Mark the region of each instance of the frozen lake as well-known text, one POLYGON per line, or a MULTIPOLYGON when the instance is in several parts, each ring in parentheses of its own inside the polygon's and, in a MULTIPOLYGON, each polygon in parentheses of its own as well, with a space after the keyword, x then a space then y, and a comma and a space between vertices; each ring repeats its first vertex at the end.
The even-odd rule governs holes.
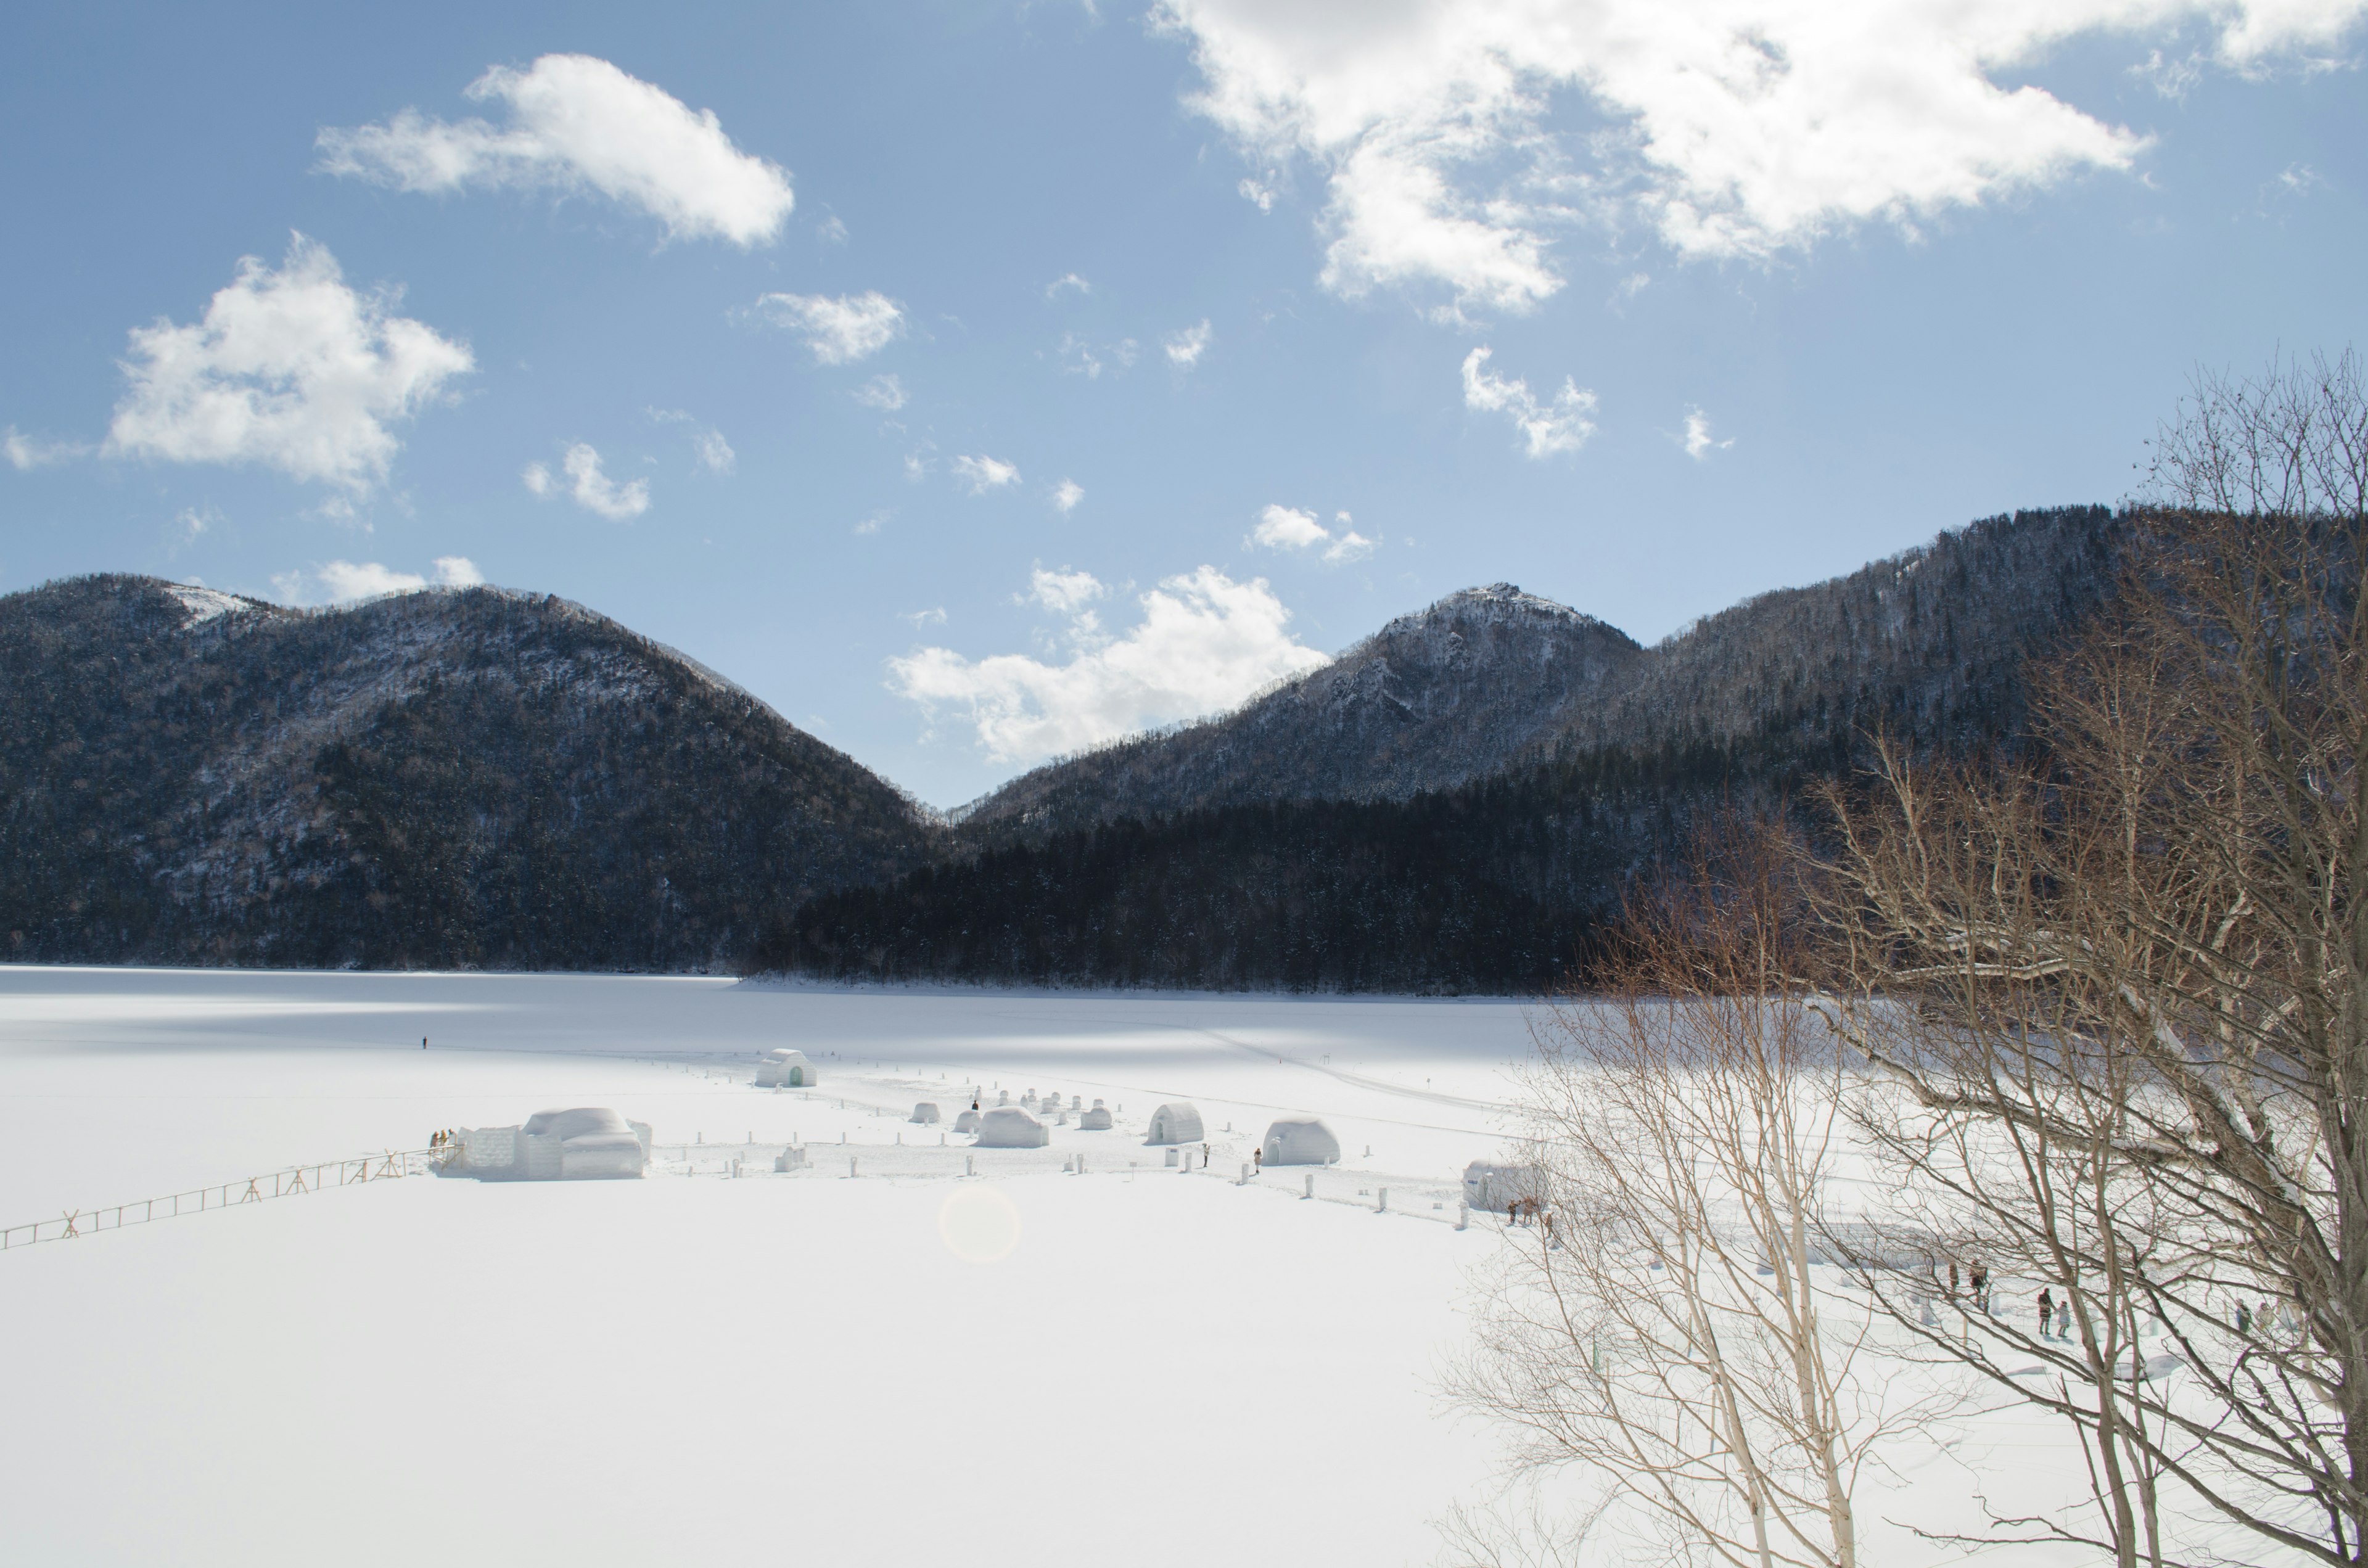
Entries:
POLYGON ((1451 1190, 1463 1163, 1500 1147, 1511 1068, 1530 1049, 1522 1008, 1501 1003, 849 992, 694 979, 120 971, 0 968, 0 1223, 41 1218, 370 1150, 419 1148, 434 1128, 505 1123, 557 1104, 605 1104, 654 1125, 674 1174, 640 1183, 504 1187, 421 1178, 242 1207, 7 1254, 0 1333, 22 1348, 0 1462, 0 1509, 22 1561, 108 1562, 690 1561, 711 1550, 886 1564, 949 1551, 973 1561, 1194 1562, 1248 1550, 1313 1562, 1428 1563, 1438 1551, 1429 1521, 1486 1482, 1490 1437, 1439 1413, 1434 1375, 1461 1344, 1467 1270, 1496 1244, 1486 1225, 1455 1231, 1451 1190), (979 1183, 881 1173, 960 1158, 906 1114, 966 1085, 1122 1106, 1115 1131, 1055 1127, 1051 1151, 1006 1155, 979 1183), (1283 1112, 1324 1115, 1349 1156, 1308 1204, 1292 1172, 1245 1188, 1228 1180, 1271 1118, 1283 1112), (1177 1097, 1201 1106, 1218 1174, 1183 1177, 1141 1143, 1149 1110, 1177 1097), (1009 1201, 1017 1244, 991 1264, 956 1256, 948 1199, 985 1188, 1009 1201), (825 1083, 803 1095, 750 1087, 754 1054, 782 1044, 815 1058, 825 1083), (718 1180, 734 1152, 797 1139, 817 1157, 808 1174, 718 1180), (1380 1186, 1406 1214, 1371 1211, 1380 1186))

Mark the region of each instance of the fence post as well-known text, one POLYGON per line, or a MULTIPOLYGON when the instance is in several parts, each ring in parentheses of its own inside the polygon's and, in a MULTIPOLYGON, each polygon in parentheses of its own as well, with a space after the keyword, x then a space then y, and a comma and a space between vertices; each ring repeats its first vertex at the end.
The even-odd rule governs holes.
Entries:
POLYGON ((1241 1166, 1241 1175, 1237 1185, 1247 1185, 1250 1179, 1251 1168, 1249 1163, 1243 1163, 1241 1166))
POLYGON ((974 1159, 974 1154, 965 1154, 965 1176, 975 1176, 974 1159))
POLYGON ((1378 1188, 1377 1212, 1386 1212, 1388 1193, 1386 1187, 1378 1188))
POLYGON ((1466 1230, 1468 1223, 1468 1201, 1459 1199, 1459 1211, 1455 1228, 1459 1231, 1466 1230))
POLYGON ((1313 1172, 1304 1175, 1303 1199, 1312 1199, 1314 1196, 1313 1188, 1314 1183, 1313 1172))
POLYGON ((849 1163, 849 1177, 855 1177, 858 1174, 858 1161, 856 1157, 850 1156, 849 1163))

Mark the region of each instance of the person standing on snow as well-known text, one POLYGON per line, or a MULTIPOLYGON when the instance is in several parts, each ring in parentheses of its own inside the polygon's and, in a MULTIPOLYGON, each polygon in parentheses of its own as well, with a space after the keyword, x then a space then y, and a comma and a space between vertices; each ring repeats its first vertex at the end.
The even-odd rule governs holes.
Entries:
POLYGON ((2038 1313, 2042 1339, 2050 1339, 2054 1337, 2052 1331, 2055 1314, 2055 1306, 2052 1292, 2044 1287, 2038 1298, 2038 1313))

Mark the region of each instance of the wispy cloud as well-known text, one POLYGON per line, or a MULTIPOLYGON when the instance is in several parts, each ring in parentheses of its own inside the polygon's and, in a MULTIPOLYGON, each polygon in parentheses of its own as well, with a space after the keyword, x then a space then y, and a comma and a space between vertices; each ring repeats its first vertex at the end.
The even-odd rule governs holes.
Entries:
POLYGON ((1089 281, 1076 272, 1069 272, 1046 286, 1044 295, 1047 300, 1057 299, 1064 291, 1073 291, 1081 296, 1091 294, 1092 287, 1089 281))
POLYGON ((925 647, 889 662, 889 688, 934 716, 950 709, 961 714, 991 760, 1029 763, 1147 727, 1228 709, 1275 679, 1320 666, 1327 660, 1290 635, 1288 611, 1262 578, 1238 583, 1212 566, 1169 578, 1137 598, 1142 619, 1120 636, 1105 635, 1085 605, 1105 591, 1088 574, 1034 573, 1029 597, 1070 621, 1071 656, 1058 664, 1022 654, 1000 654, 975 661, 943 647, 925 647))
POLYGON ((1264 508, 1246 544, 1281 551, 1319 551, 1321 560, 1330 564, 1340 564, 1362 559, 1372 554, 1378 545, 1349 527, 1353 519, 1345 510, 1335 514, 1338 533, 1320 523, 1314 513, 1270 504, 1264 508))
POLYGON ((1051 498, 1055 508, 1064 515, 1074 511, 1082 501, 1085 494, 1084 489, 1073 480, 1064 478, 1053 491, 1051 498))
POLYGON ((393 312, 397 290, 361 294, 347 286, 328 250, 298 233, 278 271, 253 256, 241 259, 234 280, 213 296, 200 323, 184 325, 163 320, 131 333, 131 356, 122 365, 131 386, 114 412, 106 449, 110 454, 183 462, 264 464, 301 480, 328 483, 359 496, 384 479, 401 444, 390 427, 440 394, 452 380, 474 369, 471 349, 393 312))
POLYGON ((1195 325, 1170 335, 1162 343, 1170 364, 1179 369, 1190 369, 1197 366, 1210 346, 1212 335, 1212 323, 1205 318, 1195 325))
POLYGON ((0 453, 13 467, 21 472, 89 456, 96 449, 85 443, 58 442, 25 435, 12 425, 0 428, 0 453))
MULTIPOLYGON (((309 569, 274 574, 269 581, 280 601, 297 606, 337 603, 420 590, 429 585, 431 577, 395 570, 377 562, 355 562, 338 560, 309 569)), ((475 586, 485 581, 477 567, 467 557, 450 555, 436 558, 432 563, 432 582, 444 586, 475 586)))
POLYGON ((857 403, 883 412, 893 413, 903 408, 908 401, 908 395, 898 376, 892 373, 873 376, 851 394, 857 403))
POLYGON ((1486 346, 1474 348, 1463 360, 1462 370, 1465 404, 1475 411, 1505 414, 1523 435, 1527 455, 1533 460, 1578 450, 1595 431, 1592 417, 1598 403, 1593 391, 1578 389, 1569 377, 1549 403, 1541 403, 1522 379, 1502 379, 1485 370, 1493 351, 1486 346))
POLYGON ((1013 463, 982 454, 957 456, 951 466, 956 480, 966 487, 973 495, 980 495, 990 490, 1009 486, 1019 482, 1021 473, 1013 463))
POLYGON ((1722 440, 1713 439, 1711 423, 1704 412, 1698 406, 1689 410, 1685 419, 1681 446, 1687 456, 1697 461, 1705 461, 1712 452, 1730 448, 1735 444, 1732 437, 1722 440))
MULTIPOLYGON (((627 520, 644 513, 650 505, 649 487, 645 479, 619 483, 606 474, 599 452, 588 444, 575 442, 567 449, 562 463, 569 494, 578 506, 611 520, 627 520)), ((561 483, 544 464, 533 461, 522 472, 521 478, 528 490, 541 499, 558 494, 561 483)))
POLYGON ((524 72, 500 65, 489 69, 465 90, 471 100, 499 102, 508 112, 500 127, 476 118, 450 123, 407 108, 382 123, 319 132, 322 170, 411 191, 436 192, 505 187, 595 191, 660 220, 673 237, 717 237, 745 247, 773 241, 794 206, 788 177, 779 166, 737 149, 712 110, 693 111, 667 93, 596 57, 555 54, 540 57, 524 72))
POLYGON ((905 333, 907 320, 903 306, 880 292, 871 291, 858 295, 835 297, 770 292, 758 298, 755 309, 761 317, 803 336, 817 363, 830 365, 852 363, 869 357, 905 333))

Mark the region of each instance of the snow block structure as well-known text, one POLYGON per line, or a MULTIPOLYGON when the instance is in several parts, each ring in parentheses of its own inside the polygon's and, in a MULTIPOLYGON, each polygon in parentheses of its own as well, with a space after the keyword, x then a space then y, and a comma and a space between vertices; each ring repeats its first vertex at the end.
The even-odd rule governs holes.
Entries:
POLYGON ((982 1113, 976 1109, 966 1109, 958 1114, 951 1130, 958 1134, 974 1134, 979 1131, 982 1123, 982 1113))
POLYGON ((1152 1115, 1146 1145, 1165 1145, 1201 1142, 1204 1138, 1203 1124, 1196 1106, 1190 1102, 1175 1102, 1162 1105, 1152 1115))
POLYGON ((1328 1165, 1338 1162, 1342 1153, 1338 1139, 1320 1119, 1310 1117, 1280 1118, 1270 1124, 1263 1141, 1263 1164, 1268 1166, 1285 1165, 1328 1165))
POLYGON ((1545 1190, 1542 1173, 1536 1167, 1475 1160, 1468 1165, 1463 1176, 1463 1200, 1474 1210, 1507 1212, 1514 1203, 1543 1199, 1545 1190))
POLYGON ((1474 1207, 1502 1214, 1516 1203, 1546 1197, 1546 1178, 1537 1165, 1503 1165, 1496 1161, 1474 1161, 1463 1168, 1463 1201, 1474 1207))
POLYGON ((1021 1107, 997 1107, 984 1112, 974 1146, 984 1148, 1040 1148, 1049 1144, 1049 1131, 1035 1115, 1021 1107))
POLYGON ((908 1119, 912 1123, 928 1125, 937 1123, 939 1119, 939 1108, 934 1102, 920 1102, 916 1104, 908 1119))
POLYGON ((1104 1101, 1097 1097, 1091 1108, 1081 1112, 1078 1124, 1082 1131, 1108 1131, 1113 1126, 1111 1114, 1105 1106, 1104 1101))
POLYGON ((759 1061, 754 1085, 760 1088, 792 1087, 812 1087, 819 1081, 814 1068, 802 1051, 794 1049, 781 1048, 767 1051, 759 1061))
POLYGON ((452 1157, 439 1166, 439 1174, 497 1180, 600 1179, 640 1178, 644 1175, 651 1147, 651 1131, 647 1123, 628 1121, 612 1108, 576 1108, 540 1112, 521 1126, 460 1130, 452 1157))

